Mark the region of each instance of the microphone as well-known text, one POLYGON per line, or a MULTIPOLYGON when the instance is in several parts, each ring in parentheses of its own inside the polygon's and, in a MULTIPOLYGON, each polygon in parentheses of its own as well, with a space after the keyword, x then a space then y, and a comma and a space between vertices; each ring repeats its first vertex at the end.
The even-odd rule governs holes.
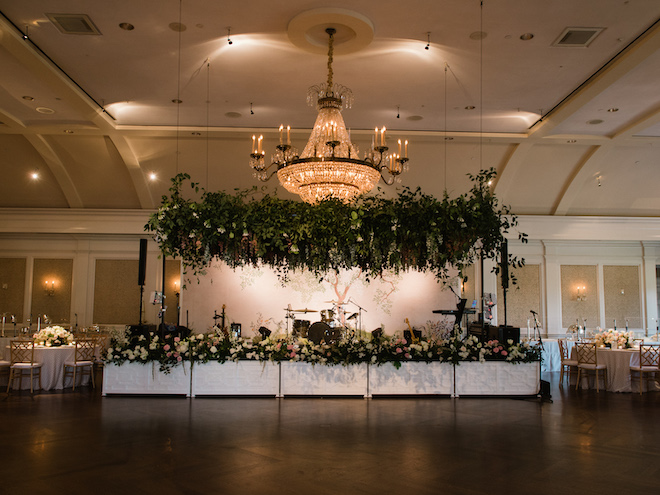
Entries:
POLYGON ((532 315, 537 315, 537 313, 535 311, 531 310, 530 309, 530 313, 534 314, 532 315))

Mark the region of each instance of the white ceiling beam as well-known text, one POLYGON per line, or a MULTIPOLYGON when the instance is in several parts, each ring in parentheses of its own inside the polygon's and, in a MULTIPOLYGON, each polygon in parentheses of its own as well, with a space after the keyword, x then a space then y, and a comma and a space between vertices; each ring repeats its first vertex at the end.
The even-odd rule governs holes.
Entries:
POLYGON ((72 180, 70 175, 61 159, 52 147, 42 135, 24 135, 25 138, 33 147, 42 158, 53 174, 70 208, 83 208, 84 205, 75 185, 72 180))
POLYGON ((152 209, 155 207, 152 195, 147 183, 145 175, 141 167, 137 157, 130 145, 124 137, 113 133, 109 137, 119 154, 130 175, 132 181, 136 191, 141 208, 148 209, 152 209))

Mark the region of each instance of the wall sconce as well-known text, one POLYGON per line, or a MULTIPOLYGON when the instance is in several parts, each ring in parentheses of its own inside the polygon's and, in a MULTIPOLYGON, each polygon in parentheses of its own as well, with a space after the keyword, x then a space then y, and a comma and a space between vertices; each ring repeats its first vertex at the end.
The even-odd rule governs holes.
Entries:
POLYGON ((45 281, 45 291, 46 295, 50 296, 54 296, 55 292, 55 281, 45 281))
POLYGON ((620 289, 620 294, 623 295, 625 295, 625 289, 623 288, 620 289))
POLYGON ((577 296, 576 300, 579 301, 586 301, 586 288, 585 286, 579 287, 581 286, 577 286, 577 296))
POLYGON ((175 281, 174 284, 175 295, 178 297, 180 294, 179 286, 179 282, 175 281))

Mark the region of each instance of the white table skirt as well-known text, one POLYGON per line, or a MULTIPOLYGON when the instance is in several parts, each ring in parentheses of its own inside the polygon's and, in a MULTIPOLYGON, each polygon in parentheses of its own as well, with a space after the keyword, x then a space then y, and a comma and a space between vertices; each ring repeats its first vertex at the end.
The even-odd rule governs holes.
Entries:
MULTIPOLYGON (((613 392, 632 392, 630 366, 639 366, 639 349, 617 349, 603 348, 599 347, 597 350, 597 358, 598 364, 605 364, 607 368, 607 383, 606 390, 613 392)), ((582 375, 580 386, 582 388, 588 388, 590 382, 595 389, 595 383, 594 378, 587 379, 586 373, 582 375)), ((571 359, 578 359, 574 348, 571 353, 571 359)), ((643 390, 646 391, 646 383, 644 383, 643 390)), ((635 381, 635 387, 637 391, 637 384, 635 381)), ((656 385, 653 389, 658 389, 656 385)))
MULTIPOLYGON (((75 346, 69 344, 68 346, 50 347, 35 346, 34 355, 35 362, 42 363, 41 374, 41 378, 42 390, 64 389, 64 385, 63 381, 64 371, 63 366, 65 362, 74 360, 75 350, 75 346)), ((30 389, 29 377, 26 372, 21 384, 21 389, 30 389)), ((76 386, 89 384, 89 376, 84 376, 76 386)), ((72 387, 72 378, 67 379, 66 387, 72 387)), ((10 354, 9 349, 5 349, 5 354, 8 360, 10 354)), ((35 387, 38 385, 35 379, 35 387)), ((6 387, 6 378, 4 384, 6 387)))

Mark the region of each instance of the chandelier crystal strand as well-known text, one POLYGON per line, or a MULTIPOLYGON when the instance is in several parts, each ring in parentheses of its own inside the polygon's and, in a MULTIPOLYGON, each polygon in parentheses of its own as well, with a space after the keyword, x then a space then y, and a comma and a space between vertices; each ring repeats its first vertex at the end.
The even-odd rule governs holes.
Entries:
POLYGON ((372 190, 381 178, 388 184, 392 184, 397 176, 406 169, 408 141, 405 141, 405 152, 403 156, 399 139, 399 154, 389 154, 386 144, 385 128, 376 129, 372 149, 360 160, 358 147, 353 145, 341 113, 342 107, 351 108, 353 101, 352 90, 333 82, 333 46, 335 30, 328 27, 329 42, 327 82, 309 88, 307 98, 309 105, 316 104, 318 115, 309 139, 301 154, 290 145, 289 127, 285 144, 283 137, 283 126, 280 126, 280 142, 271 158, 271 164, 266 167, 265 154, 262 149, 262 137, 253 136, 253 141, 250 164, 259 180, 267 181, 276 173, 281 184, 286 190, 299 195, 304 202, 314 203, 331 197, 346 202, 372 190), (267 173, 273 165, 278 169, 274 172, 267 173), (383 174, 384 169, 390 175, 386 178, 383 174))

